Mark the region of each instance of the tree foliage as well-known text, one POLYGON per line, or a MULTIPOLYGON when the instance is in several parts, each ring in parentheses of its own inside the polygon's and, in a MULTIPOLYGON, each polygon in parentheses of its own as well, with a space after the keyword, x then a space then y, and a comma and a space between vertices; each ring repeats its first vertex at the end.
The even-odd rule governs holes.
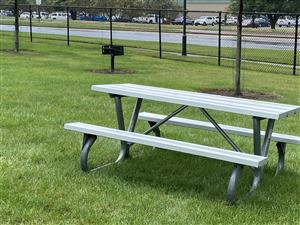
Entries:
MULTIPOLYGON (((273 13, 300 13, 300 0, 245 0, 244 3, 244 12, 271 12, 267 15, 271 23, 271 27, 274 29, 277 21, 280 16, 273 13)), ((229 7, 230 11, 234 11, 234 12, 238 11, 238 4, 239 0, 231 0, 230 6, 229 7)))
MULTIPOLYGON (((145 8, 168 9, 173 9, 178 7, 177 2, 176 0, 42 0, 42 4, 45 5, 64 5, 75 6, 108 7, 131 8, 145 8)), ((19 4, 35 4, 36 0, 19 0, 19 4)), ((14 4, 14 0, 0 0, 0 4, 14 4)))
MULTIPOLYGON (((300 1, 298 0, 245 0, 244 3, 244 11, 249 12, 265 12, 284 13, 295 13, 300 12, 300 1)), ((231 2, 229 8, 232 11, 237 11, 238 9, 238 1, 240 0, 231 0, 231 2)))

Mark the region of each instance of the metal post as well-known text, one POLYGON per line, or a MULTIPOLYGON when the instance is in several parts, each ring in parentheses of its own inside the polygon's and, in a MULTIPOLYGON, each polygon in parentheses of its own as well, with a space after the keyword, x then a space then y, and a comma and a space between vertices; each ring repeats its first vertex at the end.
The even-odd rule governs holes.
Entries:
POLYGON ((299 15, 297 15, 296 18, 295 33, 295 39, 294 52, 294 56, 293 71, 293 75, 296 75, 297 59, 297 51, 298 37, 298 33, 299 19, 299 15))
POLYGON ((162 58, 162 47, 161 43, 162 45, 161 40, 161 10, 159 10, 159 22, 158 20, 159 28, 159 57, 162 58))
POLYGON ((30 4, 29 6, 29 10, 30 16, 29 21, 30 19, 30 41, 32 42, 33 41, 32 30, 32 8, 30 4))
POLYGON ((235 95, 238 96, 242 94, 241 91, 241 60, 242 54, 241 56, 242 40, 242 25, 243 7, 243 0, 239 0, 239 9, 237 25, 237 46, 236 51, 235 76, 235 95))
POLYGON ((70 29, 69 24, 69 18, 70 20, 69 15, 70 10, 68 6, 67 8, 67 44, 69 47, 70 43, 70 38, 69 27, 70 29))
MULTIPOLYGON (((118 125, 119 130, 125 130, 125 126, 123 112, 122 105, 121 96, 114 96, 115 104, 116 113, 117 117, 118 125)), ((119 156, 117 160, 117 162, 121 161, 128 157, 129 157, 129 147, 125 141, 121 141, 121 148, 119 156)))
POLYGON ((14 5, 15 22, 15 51, 18 52, 19 52, 19 7, 18 0, 15 0, 14 5))
POLYGON ((267 128, 265 134, 264 141, 261 149, 262 153, 263 156, 267 157, 270 143, 271 139, 274 126, 275 120, 273 119, 269 119, 267 124, 267 128))
POLYGON ((218 66, 222 65, 221 64, 221 20, 222 12, 219 12, 219 25, 218 40, 218 66))
POLYGON ((187 8, 186 4, 186 0, 184 0, 184 6, 183 21, 183 30, 182 45, 182 56, 186 56, 187 54, 187 44, 186 29, 186 17, 187 11, 186 13, 187 8))
POLYGON ((260 122, 262 119, 257 117, 253 117, 253 138, 254 154, 256 155, 260 155, 260 156, 262 155, 261 146, 261 129, 260 122))
POLYGON ((38 4, 37 7, 38 13, 39 23, 41 20, 40 8, 38 4))
MULTIPOLYGON (((112 25, 112 8, 110 8, 109 11, 110 27, 110 45, 111 49, 113 45, 113 37, 112 28, 113 30, 112 25)), ((114 53, 111 53, 111 73, 114 73, 115 71, 115 57, 114 53)))

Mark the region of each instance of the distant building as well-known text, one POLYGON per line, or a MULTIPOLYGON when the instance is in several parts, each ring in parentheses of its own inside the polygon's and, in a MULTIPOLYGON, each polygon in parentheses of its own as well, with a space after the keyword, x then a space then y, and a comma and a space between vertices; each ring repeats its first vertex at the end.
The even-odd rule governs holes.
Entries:
MULTIPOLYGON (((203 11, 227 11, 230 3, 230 0, 187 0, 187 8, 188 10, 203 11)), ((193 17, 197 17, 198 13, 190 13, 189 16, 193 17)), ((177 0, 178 5, 183 6, 183 0, 177 0)), ((200 15, 209 15, 209 13, 203 13, 200 15)))

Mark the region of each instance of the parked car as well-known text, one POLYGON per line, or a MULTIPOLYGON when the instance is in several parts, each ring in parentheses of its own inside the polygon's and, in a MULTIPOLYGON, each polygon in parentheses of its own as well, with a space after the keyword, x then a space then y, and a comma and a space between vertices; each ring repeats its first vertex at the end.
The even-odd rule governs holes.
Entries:
POLYGON ((14 16, 14 13, 12 11, 8 10, 1 10, 1 15, 4 16, 10 16, 8 17, 14 16))
POLYGON ((141 17, 134 17, 132 18, 132 22, 137 23, 147 23, 147 17, 139 16, 141 17))
MULTIPOLYGON (((147 16, 147 20, 146 18, 147 21, 145 22, 150 23, 158 23, 159 19, 159 15, 155 14, 150 14, 148 15, 147 16)), ((165 21, 162 17, 161 19, 161 23, 164 23, 165 21)))
POLYGON ((29 19, 30 17, 30 13, 28 12, 24 12, 20 14, 20 19, 29 19))
MULTIPOLYGON (((184 19, 182 15, 181 17, 174 18, 176 19, 171 22, 173 25, 183 25, 183 24, 184 19)), ((190 17, 186 17, 186 25, 193 25, 193 21, 190 17)))
POLYGON ((91 16, 93 15, 82 15, 81 17, 80 15, 80 20, 91 21, 99 21, 103 22, 108 21, 107 17, 103 16, 95 15, 91 16))
POLYGON ((0 16, 6 16, 5 10, 0 10, 0 16))
POLYGON ((133 21, 131 20, 133 19, 129 16, 125 15, 121 16, 116 16, 113 20, 113 21, 118 22, 125 22, 125 23, 133 21))
POLYGON ((253 19, 246 19, 242 21, 242 26, 245 27, 256 27, 254 28, 261 27, 268 27, 270 26, 270 22, 264 18, 255 18, 253 22, 253 19))
POLYGON ((49 15, 47 12, 43 12, 37 13, 39 12, 33 12, 32 15, 33 18, 38 19, 48 19, 49 15))
POLYGON ((51 18, 49 19, 56 20, 67 20, 67 13, 65 12, 54 12, 52 13, 51 13, 49 17, 51 18))
POLYGON ((280 18, 277 21, 277 25, 280 27, 288 27, 295 26, 296 22, 297 21, 290 16, 285 16, 280 18))
POLYGON ((218 23, 219 19, 213 16, 201 16, 201 17, 195 20, 194 23, 195 26, 202 25, 204 26, 211 25, 213 26, 218 23))
POLYGON ((229 16, 228 18, 227 16, 226 24, 237 24, 237 19, 238 21, 237 17, 229 16))

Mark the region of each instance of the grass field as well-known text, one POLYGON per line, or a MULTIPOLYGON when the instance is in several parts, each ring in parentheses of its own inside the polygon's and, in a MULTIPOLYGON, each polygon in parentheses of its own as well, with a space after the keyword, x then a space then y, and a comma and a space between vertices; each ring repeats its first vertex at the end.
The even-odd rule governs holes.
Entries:
MULTIPOLYGON (((243 48, 242 53, 242 59, 249 61, 243 63, 243 67, 249 70, 280 73, 292 74, 293 69, 292 67, 294 58, 293 51, 283 50, 257 49, 247 48, 243 48), (268 65, 258 64, 262 62, 269 63, 268 65), (287 66, 278 65, 276 64, 283 64, 287 66), (252 63, 248 62, 252 61, 252 63)), ((162 43, 162 52, 163 58, 176 58, 181 61, 203 62, 215 65, 218 63, 218 48, 214 47, 199 45, 188 44, 187 47, 188 54, 192 54, 186 58, 178 56, 182 50, 181 44, 167 43, 162 43)), ((141 54, 154 56, 158 56, 158 42, 131 41, 125 40, 114 39, 114 44, 123 45, 127 48, 133 48, 141 54)), ((236 52, 234 47, 221 47, 221 64, 224 66, 233 67, 236 52)), ((99 38, 92 38, 71 36, 70 38, 71 46, 73 42, 78 42, 94 44, 98 46, 102 44, 106 44, 110 41, 100 36, 99 38)), ((60 40, 66 44, 66 36, 62 35, 38 34, 33 33, 33 41, 41 39, 60 40)), ((20 33, 23 38, 29 38, 29 33, 20 33)), ((298 51, 297 58, 297 65, 299 65, 300 59, 300 51, 298 51)), ((10 35, 9 32, 2 32, 3 35, 10 35)), ((223 44, 227 40, 222 40, 223 44)), ((299 69, 295 72, 299 74, 299 69)))
MULTIPOLYGON (((133 83, 197 91, 213 88, 231 88, 234 82, 233 69, 196 62, 187 62, 171 59, 159 59, 150 55, 139 54, 139 50, 132 48, 126 49, 126 56, 117 58, 117 68, 136 71, 129 75, 101 75, 90 72, 92 70, 109 68, 109 58, 99 54, 99 48, 93 44, 73 43, 69 48, 61 41, 38 39, 32 43, 28 43, 28 37, 21 36, 21 54, 16 54, 8 50, 13 47, 13 37, 7 33, 0 32, 0 79, 1 83, 0 146, 0 224, 162 224, 296 224, 300 224, 300 146, 289 145, 287 149, 285 170, 279 177, 274 177, 277 159, 275 143, 271 143, 269 160, 261 186, 248 198, 241 201, 236 205, 230 206, 225 201, 227 182, 233 166, 229 164, 218 161, 136 145, 132 148, 132 159, 89 173, 80 172, 79 162, 81 135, 63 130, 63 124, 67 122, 80 121, 111 127, 117 127, 113 102, 107 95, 93 92, 89 89, 92 84, 120 83, 133 83)), ((245 70, 242 73, 243 90, 249 90, 272 93, 281 96, 276 102, 300 105, 300 76, 294 76, 245 70)), ((164 125, 161 132, 165 137, 213 146, 230 148, 221 137, 213 133, 164 125)), ((90 167, 97 167, 114 161, 118 155, 119 142, 109 139, 98 138, 91 152, 90 167)), ((234 114, 211 112, 219 122, 251 128, 251 118, 234 114)), ((300 136, 299 115, 284 119, 275 124, 275 131, 300 136)), ((178 106, 146 101, 142 108, 143 111, 167 113, 173 110, 178 106)), ((238 192, 238 196, 242 196, 247 190, 252 175, 250 169, 245 168, 238 192)), ((232 137, 245 152, 251 152, 251 140, 240 137, 232 137)), ((127 124, 134 104, 134 98, 124 99, 124 111, 127 124)), ((197 110, 192 108, 182 113, 182 116, 197 119, 204 119, 197 110)), ((147 123, 140 121, 136 127, 139 132, 147 128, 147 123)))

